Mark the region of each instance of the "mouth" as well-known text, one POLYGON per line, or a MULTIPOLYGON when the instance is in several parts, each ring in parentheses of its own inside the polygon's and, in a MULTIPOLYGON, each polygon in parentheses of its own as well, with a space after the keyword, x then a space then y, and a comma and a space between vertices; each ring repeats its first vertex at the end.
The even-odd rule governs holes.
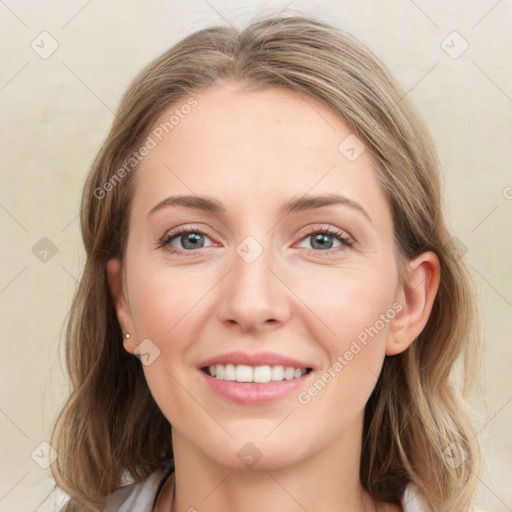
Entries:
POLYGON ((270 352, 251 353, 243 351, 234 351, 217 355, 202 361, 197 367, 202 383, 211 391, 221 398, 238 404, 258 406, 267 404, 288 398, 311 381, 315 374, 315 368, 309 361, 292 358, 286 355, 270 352))
POLYGON ((296 368, 291 366, 277 365, 269 365, 253 366, 241 364, 218 364, 202 367, 201 370, 209 376, 219 380, 250 384, 264 384, 272 382, 288 381, 298 379, 312 371, 312 368, 296 368))

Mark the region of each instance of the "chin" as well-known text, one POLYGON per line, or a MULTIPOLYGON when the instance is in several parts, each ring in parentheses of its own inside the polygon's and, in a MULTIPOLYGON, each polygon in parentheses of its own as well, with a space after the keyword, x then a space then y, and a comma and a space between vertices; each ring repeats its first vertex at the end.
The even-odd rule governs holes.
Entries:
POLYGON ((240 440, 235 439, 225 443, 216 450, 215 453, 211 453, 211 445, 209 446, 210 450, 210 457, 217 463, 234 470, 263 471, 276 471, 293 465, 299 462, 304 456, 303 452, 298 453, 298 448, 296 444, 290 443, 284 444, 282 438, 277 437, 273 440, 262 438, 261 440, 255 439, 251 440, 246 436, 240 440))

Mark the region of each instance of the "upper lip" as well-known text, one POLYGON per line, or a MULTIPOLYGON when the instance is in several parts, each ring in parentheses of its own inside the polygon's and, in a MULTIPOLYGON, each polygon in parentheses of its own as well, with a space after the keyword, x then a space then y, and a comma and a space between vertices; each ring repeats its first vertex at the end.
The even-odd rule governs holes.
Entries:
POLYGON ((301 369, 312 368, 310 364, 285 356, 279 354, 268 352, 248 353, 240 351, 233 351, 208 358, 199 364, 199 369, 218 364, 223 365, 231 364, 236 365, 261 366, 272 366, 279 365, 301 369))

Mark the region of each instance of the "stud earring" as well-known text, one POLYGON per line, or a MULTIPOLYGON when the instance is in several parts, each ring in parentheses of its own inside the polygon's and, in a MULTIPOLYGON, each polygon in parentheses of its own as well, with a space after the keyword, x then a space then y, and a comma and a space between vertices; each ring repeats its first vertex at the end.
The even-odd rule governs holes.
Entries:
POLYGON ((124 337, 127 339, 129 339, 131 335, 129 334, 131 333, 126 333, 124 337))

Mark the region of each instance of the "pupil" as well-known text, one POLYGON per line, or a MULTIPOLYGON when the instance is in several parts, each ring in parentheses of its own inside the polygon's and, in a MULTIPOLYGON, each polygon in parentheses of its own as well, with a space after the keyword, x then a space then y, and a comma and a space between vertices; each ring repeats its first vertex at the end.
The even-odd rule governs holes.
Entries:
POLYGON ((185 236, 185 240, 183 243, 183 247, 187 248, 191 249, 190 248, 194 249, 198 244, 194 242, 196 242, 200 241, 203 235, 196 233, 189 233, 189 234, 185 236))
POLYGON ((315 248, 326 248, 326 244, 329 244, 329 242, 332 242, 331 237, 332 236, 320 233, 314 237, 313 246, 315 248), (318 247, 315 247, 315 244, 318 244, 318 247))

